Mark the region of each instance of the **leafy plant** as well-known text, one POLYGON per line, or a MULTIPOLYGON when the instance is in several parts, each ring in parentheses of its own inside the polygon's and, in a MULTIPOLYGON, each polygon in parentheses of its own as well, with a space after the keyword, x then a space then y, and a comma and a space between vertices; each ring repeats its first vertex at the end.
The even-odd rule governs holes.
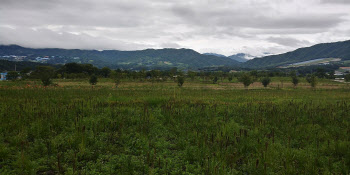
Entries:
POLYGON ((48 86, 53 83, 52 82, 51 80, 55 75, 55 69, 53 67, 49 66, 38 66, 35 71, 30 75, 35 78, 39 78, 42 82, 42 83, 44 86, 48 86))
POLYGON ((292 76, 291 79, 292 77, 292 82, 295 88, 298 84, 299 82, 299 80, 297 76, 292 76))
POLYGON ((265 77, 261 79, 261 82, 265 88, 270 84, 271 80, 269 77, 265 77))
POLYGON ((181 87, 183 86, 184 82, 185 81, 183 76, 178 76, 177 79, 178 86, 181 87))
POLYGON ((89 83, 92 85, 96 85, 98 81, 98 79, 96 75, 92 75, 89 80, 89 83))
POLYGON ((318 79, 317 81, 317 76, 314 74, 310 74, 312 75, 307 75, 306 78, 307 82, 310 83, 311 87, 314 88, 315 88, 318 82, 317 83, 318 79))
POLYGON ((213 84, 216 84, 218 80, 218 77, 216 75, 213 79, 213 84))
POLYGON ((18 72, 15 71, 11 71, 7 73, 7 80, 16 80, 19 76, 18 72))
POLYGON ((248 88, 250 84, 252 84, 254 82, 254 78, 249 74, 248 73, 244 73, 238 78, 239 82, 242 82, 245 88, 248 88))
POLYGON ((349 82, 350 80, 350 74, 347 74, 347 76, 346 74, 344 78, 346 82, 349 82))

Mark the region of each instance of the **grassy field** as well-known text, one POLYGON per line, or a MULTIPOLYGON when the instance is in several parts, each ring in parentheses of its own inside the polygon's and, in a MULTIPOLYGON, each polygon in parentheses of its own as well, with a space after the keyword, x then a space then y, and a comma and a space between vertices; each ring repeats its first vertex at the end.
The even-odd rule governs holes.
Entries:
POLYGON ((245 90, 242 84, 218 80, 219 84, 202 83, 198 81, 191 82, 187 80, 182 88, 177 87, 176 83, 169 81, 160 83, 123 81, 117 89, 109 79, 102 79, 93 89, 86 80, 53 80, 60 86, 54 87, 43 87, 37 81, 0 82, 0 174, 219 174, 350 174, 350 89, 348 85, 321 79, 316 89, 312 89, 303 79, 297 88, 293 88, 288 78, 273 78, 272 84, 267 88, 263 88, 261 84, 256 83, 245 90))

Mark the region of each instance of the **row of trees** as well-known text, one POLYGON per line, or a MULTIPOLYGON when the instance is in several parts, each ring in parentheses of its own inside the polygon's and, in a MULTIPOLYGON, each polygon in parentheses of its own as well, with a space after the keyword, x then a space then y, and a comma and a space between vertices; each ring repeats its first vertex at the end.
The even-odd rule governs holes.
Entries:
MULTIPOLYGON (((176 68, 174 68, 167 70, 150 70, 148 71, 144 70, 138 71, 115 69, 117 70, 112 70, 108 67, 104 67, 100 69, 90 64, 68 63, 56 70, 56 78, 66 78, 70 79, 79 78, 86 78, 95 75, 100 77, 111 78, 118 76, 123 79, 131 79, 135 80, 149 78, 147 79, 167 78, 171 78, 176 75, 181 76, 185 76, 193 80, 199 77, 200 79, 209 81, 210 80, 216 79, 216 81, 227 79, 230 81, 234 78, 237 78, 241 76, 242 72, 237 72, 233 73, 221 71, 209 72, 199 71, 193 71, 189 70, 186 74, 176 68)), ((274 76, 283 77, 287 77, 293 74, 297 75, 301 77, 308 74, 302 74, 298 72, 290 72, 278 70, 264 71, 258 71, 254 70, 249 72, 251 76, 259 78, 264 77, 276 77, 274 76)), ((326 72, 326 70, 322 68, 317 68, 314 73, 318 78, 327 78, 334 79, 334 72, 326 72)))
MULTIPOLYGON (((247 88, 253 83, 257 80, 257 77, 251 76, 252 75, 248 73, 244 73, 238 78, 239 82, 242 82, 245 87, 246 88, 247 88)), ((317 75, 315 74, 309 74, 306 76, 306 80, 311 86, 311 87, 315 88, 317 84, 318 80, 317 79, 317 75)), ((264 77, 260 78, 260 81, 265 88, 270 84, 271 80, 271 78, 267 76, 268 77, 264 77)), ((297 77, 295 73, 291 73, 290 78, 291 76, 291 81, 295 88, 299 83, 299 78, 297 77)), ((348 76, 349 78, 350 76, 350 75, 348 76)))
MULTIPOLYGON (((224 72, 220 71, 214 72, 200 72, 188 71, 185 73, 175 68, 168 70, 161 71, 159 70, 148 70, 150 71, 143 70, 139 71, 123 70, 118 69, 116 70, 112 70, 107 67, 100 69, 90 64, 69 63, 57 69, 49 66, 38 66, 29 76, 30 69, 24 69, 20 72, 8 72, 8 80, 14 80, 21 76, 24 79, 29 78, 41 80, 45 86, 50 85, 52 78, 63 78, 67 79, 82 78, 89 78, 96 81, 96 83, 90 83, 96 85, 98 77, 110 78, 114 79, 117 87, 121 79, 138 80, 142 81, 146 79, 152 81, 165 81, 169 79, 177 80, 179 85, 181 87, 187 77, 191 81, 199 80, 216 84, 220 81, 222 82, 226 79, 231 82, 235 78, 240 82, 242 82, 246 88, 247 87, 254 82, 259 81, 266 87, 270 84, 271 80, 270 78, 283 73, 280 72, 264 71, 236 72, 224 72)), ((315 87, 317 83, 317 78, 330 78, 332 77, 321 70, 311 74, 306 75, 306 80, 310 83, 312 87, 315 87)), ((299 82, 299 78, 304 76, 294 71, 290 72, 284 72, 283 76, 289 76, 295 87, 299 82)), ((350 80, 350 75, 345 78, 350 80)))

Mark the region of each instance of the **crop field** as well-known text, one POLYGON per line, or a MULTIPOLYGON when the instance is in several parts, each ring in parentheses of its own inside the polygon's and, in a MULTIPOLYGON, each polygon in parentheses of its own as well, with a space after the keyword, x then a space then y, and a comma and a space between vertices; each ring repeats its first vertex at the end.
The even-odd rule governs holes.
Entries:
POLYGON ((287 66, 285 67, 295 67, 308 66, 312 65, 325 64, 332 62, 338 62, 342 60, 339 58, 318 58, 320 59, 316 59, 307 61, 298 62, 296 63, 290 64, 287 66))
POLYGON ((186 81, 181 89, 175 82, 141 82, 123 81, 118 88, 113 87, 113 82, 103 78, 94 88, 88 84, 88 80, 53 80, 58 86, 43 87, 35 81, 0 82, 0 174, 219 174, 350 174, 350 89, 348 85, 326 80, 320 82, 316 89, 312 89, 305 81, 301 81, 297 88, 293 88, 289 79, 275 78, 267 89, 256 82, 247 90, 238 82, 221 82, 214 84, 186 81))

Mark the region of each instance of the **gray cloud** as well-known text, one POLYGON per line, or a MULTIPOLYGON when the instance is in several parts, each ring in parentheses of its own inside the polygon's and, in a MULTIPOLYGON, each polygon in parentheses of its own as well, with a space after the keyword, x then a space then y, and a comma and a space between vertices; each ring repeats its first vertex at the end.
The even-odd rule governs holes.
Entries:
POLYGON ((350 1, 348 0, 321 0, 322 3, 333 3, 338 4, 336 3, 341 4, 350 4, 350 1))
POLYGON ((140 0, 45 0, 0 0, 0 44, 18 44, 35 47, 51 47, 97 49, 114 49, 127 50, 144 49, 150 47, 156 48, 167 47, 187 47, 203 52, 216 50, 226 55, 230 55, 237 51, 253 52, 254 48, 262 52, 266 49, 268 51, 274 50, 278 52, 318 42, 342 40, 350 37, 349 33, 339 31, 350 31, 350 6, 342 5, 350 2, 346 0, 295 0, 291 1, 283 0, 247 0, 243 1, 233 0, 140 0))
POLYGON ((175 43, 162 43, 160 46, 160 47, 165 48, 181 48, 181 46, 179 44, 175 43))
POLYGON ((299 40, 294 38, 284 37, 270 37, 268 38, 267 39, 267 40, 273 43, 275 43, 283 46, 292 47, 297 47, 309 45, 312 44, 308 41, 304 40, 299 40))
POLYGON ((99 50, 112 49, 118 48, 120 50, 137 50, 149 47, 155 47, 152 45, 134 43, 118 40, 112 40, 107 38, 97 37, 93 37, 86 34, 79 34, 79 35, 67 32, 55 32, 51 30, 45 29, 39 29, 35 30, 26 28, 13 29, 6 27, 0 27, 0 41, 2 41, 2 44, 18 44, 22 46, 36 48, 43 48, 41 47, 49 48, 53 48, 78 49, 95 49, 99 50))

